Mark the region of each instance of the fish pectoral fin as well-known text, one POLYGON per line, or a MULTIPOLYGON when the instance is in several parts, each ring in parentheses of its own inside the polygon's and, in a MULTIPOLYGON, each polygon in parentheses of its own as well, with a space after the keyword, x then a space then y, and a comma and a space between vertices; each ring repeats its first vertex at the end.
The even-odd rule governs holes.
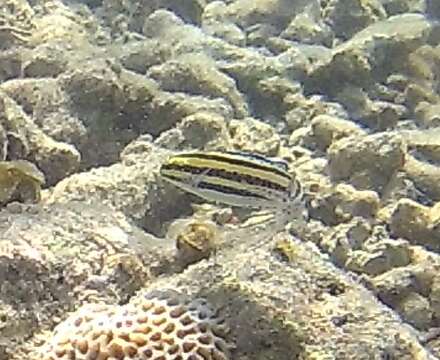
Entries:
POLYGON ((205 170, 199 174, 195 176, 189 177, 189 185, 190 185, 197 188, 199 184, 203 181, 203 177, 207 175, 209 173, 210 169, 207 169, 205 170))
POLYGON ((245 220, 245 222, 239 227, 243 228, 247 228, 270 223, 275 218, 275 214, 273 212, 269 211, 260 211, 245 220))

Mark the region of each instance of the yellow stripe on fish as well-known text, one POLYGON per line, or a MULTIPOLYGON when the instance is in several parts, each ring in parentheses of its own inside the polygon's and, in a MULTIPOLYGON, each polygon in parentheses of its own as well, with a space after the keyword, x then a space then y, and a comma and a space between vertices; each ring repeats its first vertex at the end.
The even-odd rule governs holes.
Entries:
POLYGON ((160 173, 163 178, 184 190, 197 195, 207 200, 234 206, 278 210, 287 209, 292 200, 298 199, 302 194, 300 185, 296 179, 290 175, 287 169, 287 163, 251 153, 233 152, 207 152, 199 151, 181 153, 170 157, 161 167, 160 173))

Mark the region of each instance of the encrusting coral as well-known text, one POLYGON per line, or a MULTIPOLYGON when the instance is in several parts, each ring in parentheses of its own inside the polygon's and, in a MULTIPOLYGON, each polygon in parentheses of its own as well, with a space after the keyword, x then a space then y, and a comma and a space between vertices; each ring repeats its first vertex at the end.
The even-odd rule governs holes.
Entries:
POLYGON ((229 360, 229 346, 224 338, 226 328, 204 299, 190 300, 173 290, 157 290, 145 294, 127 305, 119 306, 93 304, 85 305, 70 316, 67 320, 56 327, 52 338, 42 349, 42 359, 47 360, 73 359, 78 360, 122 360, 126 359, 139 360, 229 360))

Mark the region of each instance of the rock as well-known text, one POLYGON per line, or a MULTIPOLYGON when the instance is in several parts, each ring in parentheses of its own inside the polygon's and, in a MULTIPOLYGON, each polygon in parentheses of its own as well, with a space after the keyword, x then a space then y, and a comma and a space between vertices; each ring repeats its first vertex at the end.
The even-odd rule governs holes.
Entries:
POLYGON ((438 2, 434 0, 427 0, 426 3, 426 13, 431 17, 435 19, 436 19, 440 18, 440 7, 438 2))
POLYGON ((31 148, 39 149, 31 156, 46 175, 48 184, 53 185, 62 179, 75 172, 78 170, 81 159, 80 153, 71 145, 53 140, 53 139, 42 134, 34 139, 35 142, 30 142, 31 148))
POLYGON ((18 103, 27 114, 31 116, 34 123, 47 135, 57 141, 64 142, 75 146, 80 152, 85 153, 87 135, 90 136, 83 122, 78 117, 71 115, 68 106, 66 96, 55 79, 44 78, 44 79, 33 78, 31 79, 16 79, 8 81, 0 85, 1 89, 18 103))
POLYGON ((212 112, 208 112, 200 111, 186 117, 174 128, 164 132, 155 140, 155 145, 172 150, 187 150, 188 148, 201 149, 229 149, 231 141, 227 126, 226 119, 212 112))
POLYGON ((440 313, 440 280, 439 275, 436 274, 433 279, 432 284, 431 290, 429 294, 429 300, 435 317, 438 317, 440 313))
POLYGON ((200 24, 202 15, 204 11, 205 1, 203 0, 185 0, 177 3, 172 0, 160 0, 154 2, 154 10, 159 9, 165 8, 170 10, 174 13, 180 17, 186 22, 196 24, 200 24))
POLYGON ((0 242, 0 270, 2 286, 2 303, 0 312, 7 310, 9 306, 15 310, 8 313, 4 329, 9 329, 0 336, 1 349, 7 352, 9 358, 26 356, 18 350, 26 343, 30 345, 29 336, 41 326, 50 327, 67 313, 86 301, 97 302, 106 302, 113 298, 117 302, 124 302, 146 281, 151 278, 150 270, 161 262, 160 257, 165 261, 167 255, 172 260, 172 251, 168 250, 163 240, 160 246, 162 255, 155 254, 155 239, 131 225, 123 215, 99 204, 91 205, 76 203, 43 207, 23 208, 22 212, 12 214, 7 210, 0 213, 3 238, 0 242), (6 230, 11 227, 16 229, 12 232, 6 230))
POLYGON ((24 0, 10 0, 4 8, 0 16, 1 31, 0 34, 0 49, 3 50, 17 46, 28 44, 32 36, 35 26, 34 20, 35 18, 35 12, 28 2, 24 0))
MULTIPOLYGON (((228 82, 234 81, 231 94, 227 97, 240 117, 247 114, 247 107, 243 112, 242 97, 247 96, 250 100, 251 106, 255 107, 258 113, 262 108, 265 112, 269 111, 272 116, 280 114, 278 109, 265 99, 267 86, 260 86, 259 82, 275 76, 288 76, 295 80, 304 79, 310 62, 297 50, 292 50, 278 56, 265 55, 255 49, 249 48, 241 48, 230 44, 225 41, 203 33, 200 29, 190 25, 186 25, 173 15, 163 10, 158 10, 149 16, 145 23, 145 30, 150 38, 173 43, 172 52, 174 56, 169 63, 176 69, 178 59, 206 59, 206 55, 199 55, 203 53, 211 55, 205 62, 212 64, 209 68, 216 69, 207 71, 209 79, 213 79, 212 73, 219 79, 220 85, 213 84, 209 90, 209 94, 214 91, 214 96, 224 96, 224 89, 232 89, 228 82), (228 78, 224 78, 221 73, 225 73, 228 78), (241 95, 236 94, 236 87, 241 95), (165 22, 168 26, 162 26, 165 22)), ((203 76, 199 73, 191 75, 191 79, 196 79, 195 85, 204 88, 211 82, 199 84, 203 76)), ((198 68, 207 66, 199 61, 195 64, 198 68)), ((192 72, 181 69, 178 73, 187 74, 192 72)), ((165 65, 156 69, 166 69, 165 65)), ((277 93, 277 98, 281 97, 282 93, 277 93)), ((268 114, 263 113, 265 118, 268 114)))
MULTIPOLYGON (((186 116, 199 112, 211 112, 227 118, 233 117, 231 106, 222 99, 210 99, 206 97, 160 91, 157 83, 140 75, 127 71, 115 72, 102 61, 98 61, 85 70, 77 70, 63 76, 61 85, 68 95, 73 112, 82 119, 89 134, 88 139, 83 145, 84 164, 88 167, 95 165, 107 165, 116 161, 122 148, 139 135, 146 132, 156 136, 172 127, 179 122, 186 116), (83 88, 88 88, 88 93, 83 92, 83 88)), ((226 92, 225 88, 221 86, 220 90, 226 92)), ((214 89, 218 86, 213 82, 214 89)))
POLYGON ((349 40, 334 48, 332 59, 316 65, 305 83, 307 93, 315 92, 324 93, 335 96, 349 84, 348 88, 358 88, 369 89, 375 86, 376 79, 380 79, 400 69, 401 64, 387 59, 394 58, 405 59, 413 51, 426 43, 431 33, 435 33, 435 26, 422 14, 403 14, 391 17, 385 20, 374 23, 359 32, 349 40), (408 25, 402 28, 402 22, 408 25))
POLYGON ((284 0, 260 0, 256 1, 248 0, 238 0, 229 4, 226 11, 228 16, 234 18, 236 23, 241 27, 246 29, 247 28, 260 23, 268 23, 282 29, 296 13, 301 12, 309 2, 304 0, 298 1, 293 4, 291 2, 284 0))
POLYGON ((318 5, 312 1, 310 6, 304 12, 297 15, 293 19, 280 35, 283 38, 305 44, 310 44, 323 45, 328 47, 332 47, 333 39, 334 35, 331 27, 322 20, 320 16, 320 10, 318 5), (313 9, 314 5, 317 9, 313 9))
POLYGON ((52 185, 75 171, 79 168, 80 160, 80 155, 76 148, 71 145, 61 142, 56 141, 47 135, 33 123, 30 117, 24 113, 20 107, 10 98, 4 93, 0 93, 0 117, 3 118, 3 125, 6 129, 6 149, 8 150, 5 156, 9 159, 20 159, 25 158, 35 163, 45 174, 48 185, 52 185))
POLYGON ((310 216, 323 222, 328 225, 334 225, 348 221, 354 217, 358 216, 366 218, 374 218, 379 208, 379 198, 376 192, 365 190, 360 191, 349 185, 344 184, 340 184, 335 187, 330 189, 321 188, 319 193, 313 200, 309 212, 310 216))
POLYGON ((341 267, 345 267, 347 260, 353 252, 361 249, 370 236, 372 232, 371 226, 362 218, 353 218, 350 222, 337 225, 328 231, 319 243, 319 247, 329 254, 335 264, 341 267))
POLYGON ((416 83, 409 83, 404 92, 406 106, 411 110, 416 111, 418 104, 428 102, 434 103, 438 100, 436 94, 433 93, 431 89, 427 88, 426 87, 416 83))
POLYGON ((88 35, 86 29, 82 23, 80 18, 67 7, 56 4, 51 12, 48 13, 41 17, 36 17, 34 22, 35 28, 30 42, 33 47, 46 44, 59 42, 60 43, 68 44, 72 47, 79 48, 84 47, 86 48, 90 46, 87 36, 88 35))
MULTIPOLYGON (((176 36, 178 30, 182 30, 180 28, 185 26, 186 29, 191 29, 194 36, 198 32, 196 28, 190 25, 186 26, 183 20, 170 11, 161 9, 155 11, 151 14, 144 20, 143 29, 143 33, 146 37, 151 38, 156 38, 168 36, 172 34, 176 36)), ((185 36, 190 34, 184 34, 185 36)))
MULTIPOLYGON (((206 3, 204 0, 185 0, 177 3, 169 0, 155 0, 141 5, 132 1, 122 2, 115 0, 103 0, 102 5, 96 11, 104 22, 111 30, 112 36, 125 43, 129 39, 140 39, 139 33, 143 33, 148 37, 155 31, 154 27, 150 28, 145 27, 145 19, 159 12, 167 12, 175 18, 177 23, 183 24, 184 23, 200 25, 203 9, 206 3)), ((169 26, 172 22, 164 24, 169 26)), ((161 29, 160 25, 155 29, 161 29)))
POLYGON ((438 251, 440 244, 440 234, 438 222, 439 218, 439 206, 429 207, 423 206, 413 201, 406 199, 400 199, 397 203, 390 219, 390 229, 393 236, 402 237, 407 239, 412 243, 422 245, 433 250, 438 251))
MULTIPOLYGON (((342 107, 341 105, 335 102, 327 102, 319 96, 306 97, 301 93, 291 94, 293 93, 287 95, 284 99, 287 109, 285 116, 286 124, 289 130, 294 130, 310 125, 310 123, 314 117, 323 114, 330 116, 345 118, 349 117, 346 111, 342 107)), ((316 144, 313 144, 312 138, 310 135, 309 139, 311 143, 307 143, 307 145, 316 148, 316 144)))
POLYGON ((228 120, 233 117, 234 111, 230 105, 222 99, 211 99, 200 96, 192 96, 180 93, 160 92, 157 96, 152 99, 151 110, 147 129, 153 136, 157 136, 164 131, 170 129, 181 121, 185 117, 193 114, 202 113, 211 113, 222 117, 228 120))
POLYGON ((423 13, 426 9, 425 0, 407 0, 403 1, 399 0, 383 0, 382 4, 388 15, 391 16, 404 13, 423 13))
POLYGON ((415 109, 415 113, 418 124, 425 128, 431 128, 440 127, 440 118, 439 114, 440 108, 440 103, 434 104, 429 103, 424 101, 420 101, 415 109))
POLYGON ((408 112, 406 107, 402 105, 398 105, 388 101, 372 101, 366 92, 359 88, 353 88, 347 87, 337 95, 337 100, 346 106, 353 118, 363 125, 368 127, 376 131, 390 129, 394 128, 399 121, 405 118, 408 112))
POLYGON ((356 250, 349 255, 345 265, 347 269, 353 271, 375 276, 386 272, 396 267, 400 267, 409 265, 411 260, 407 242, 402 241, 390 240, 383 240, 373 244, 367 244, 364 246, 364 250, 356 250))
POLYGON ((136 139, 130 142, 123 150, 120 155, 120 160, 123 165, 132 166, 139 162, 142 162, 146 154, 150 153, 152 146, 153 139, 150 134, 146 134, 140 136, 136 139))
MULTIPOLYGON (((292 80, 300 81, 305 79, 310 64, 308 60, 298 49, 292 48, 276 56, 264 56, 256 51, 252 50, 242 50, 234 47, 227 55, 220 64, 219 68, 236 80, 239 89, 250 96, 251 100, 258 104, 258 101, 265 100, 265 94, 260 92, 259 88, 265 89, 264 87, 258 86, 259 82, 271 78, 281 77, 283 78, 288 77, 292 80)), ((293 86, 293 93, 297 93, 298 89, 293 86)), ((283 80, 284 84, 289 82, 283 80)))
POLYGON ((387 15, 379 0, 374 0, 363 1, 359 0, 354 1, 340 0, 332 0, 327 3, 324 12, 324 20, 329 23, 336 36, 345 40, 350 38, 356 33, 372 24, 385 19, 387 15))
POLYGON ((171 56, 170 51, 170 46, 159 41, 151 39, 147 39, 143 41, 129 42, 116 51, 120 60, 121 64, 125 69, 143 74, 145 74, 151 66, 158 65, 166 61, 171 56))
POLYGON ((233 80, 218 70, 215 65, 208 57, 192 54, 188 54, 156 66, 151 67, 147 74, 157 81, 163 90, 175 92, 183 92, 194 95, 199 95, 203 94, 209 97, 216 98, 223 98, 230 103, 234 109, 236 117, 241 118, 248 114, 247 106, 242 95, 238 90, 233 80))
POLYGON ((49 136, 53 138, 54 140, 67 143, 72 145, 80 151, 80 153, 84 153, 87 151, 88 137, 90 134, 87 130, 83 122, 76 117, 72 116, 68 110, 60 108, 58 112, 52 112, 47 114, 43 117, 35 119, 35 123, 49 136))
POLYGON ((4 51, 0 54, 0 83, 10 79, 17 78, 21 75, 22 69, 22 60, 23 56, 22 52, 15 49, 12 49, 4 51))
POLYGON ((246 41, 246 35, 240 27, 233 22, 233 18, 229 18, 227 12, 227 5, 222 1, 212 1, 205 6, 202 18, 202 29, 208 34, 222 39, 232 44, 239 46, 244 46, 246 41))
POLYGON ((398 310, 402 315, 402 317, 412 325, 419 329, 426 330, 431 326, 433 316, 428 299, 416 293, 411 293, 401 301, 398 305, 398 310))
POLYGON ((26 55, 23 65, 23 72, 26 77, 41 78, 56 77, 66 70, 68 61, 66 54, 67 50, 66 47, 58 43, 52 44, 42 44, 34 49, 26 55))
POLYGON ((440 201, 440 185, 437 180, 440 175, 440 167, 436 165, 430 164, 429 161, 421 161, 411 156, 407 156, 407 158, 404 169, 405 173, 410 180, 414 182, 415 186, 421 190, 434 201, 440 201))
POLYGON ((116 114, 121 110, 124 100, 124 90, 118 75, 103 59, 96 61, 89 61, 82 66, 65 73, 60 79, 60 86, 66 93, 71 101, 75 111, 84 114, 97 107, 101 113, 106 112, 112 117, 116 117, 112 113, 116 114))
POLYGON ((329 159, 329 169, 331 177, 335 181, 345 180, 352 184, 359 189, 372 189, 381 193, 392 177, 395 173, 403 168, 406 151, 405 144, 400 137, 392 134, 382 133, 370 135, 364 137, 358 136, 352 136, 344 138, 334 143, 328 148, 327 152, 329 159))
POLYGON ((15 79, 5 82, 0 85, 0 89, 17 102, 28 115, 33 115, 36 117, 43 117, 46 113, 58 110, 65 102, 62 91, 56 80, 48 78, 46 79, 30 78, 32 79, 15 79))
POLYGON ((44 174, 33 164, 25 160, 16 160, 14 161, 0 161, 0 204, 4 205, 13 201, 28 202, 38 202, 41 198, 41 187, 45 182, 44 174))
MULTIPOLYGON (((408 149, 413 157, 419 160, 427 163, 436 165, 440 163, 440 127, 438 128, 431 128, 420 130, 402 130, 398 132, 405 138, 408 145, 408 149)), ((411 164, 411 161, 408 163, 411 164)))
POLYGON ((350 121, 345 119, 341 119, 333 116, 325 115, 318 115, 312 119, 311 124, 312 132, 319 149, 324 151, 332 144, 336 141, 350 135, 366 135, 365 131, 358 126, 354 123, 350 121))
POLYGON ((182 143, 180 145, 182 149, 187 149, 188 147, 196 149, 227 148, 231 141, 226 122, 224 118, 214 113, 203 112, 199 112, 188 116, 181 121, 177 127, 177 131, 181 131, 183 139, 182 143))
POLYGON ((229 125, 229 130, 231 138, 231 143, 235 149, 250 152, 254 152, 270 156, 277 156, 280 145, 280 139, 274 128, 267 124, 252 118, 247 118, 243 120, 232 120, 229 125))
POLYGON ((280 126, 278 119, 284 116, 286 111, 291 107, 290 97, 300 93, 301 89, 299 83, 290 81, 278 76, 274 76, 259 81, 255 86, 254 92, 252 94, 251 104, 254 112, 267 121, 273 123, 274 126, 280 126))
POLYGON ((421 280, 421 274, 427 271, 422 266, 416 265, 411 265, 409 266, 394 268, 370 279, 370 285, 381 301, 393 308, 396 308, 401 301, 412 293, 429 293, 429 287, 426 287, 421 280))

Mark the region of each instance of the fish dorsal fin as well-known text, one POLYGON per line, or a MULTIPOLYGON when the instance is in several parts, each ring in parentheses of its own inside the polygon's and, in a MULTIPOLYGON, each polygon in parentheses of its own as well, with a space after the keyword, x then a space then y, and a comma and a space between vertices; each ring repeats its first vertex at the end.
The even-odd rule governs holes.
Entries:
POLYGON ((280 169, 287 172, 288 170, 288 163, 283 160, 271 160, 274 166, 276 166, 280 169))
POLYGON ((288 163, 283 160, 274 158, 270 158, 265 156, 249 152, 241 151, 224 151, 224 153, 237 156, 241 156, 248 159, 260 162, 264 164, 274 166, 283 171, 288 171, 288 163))

